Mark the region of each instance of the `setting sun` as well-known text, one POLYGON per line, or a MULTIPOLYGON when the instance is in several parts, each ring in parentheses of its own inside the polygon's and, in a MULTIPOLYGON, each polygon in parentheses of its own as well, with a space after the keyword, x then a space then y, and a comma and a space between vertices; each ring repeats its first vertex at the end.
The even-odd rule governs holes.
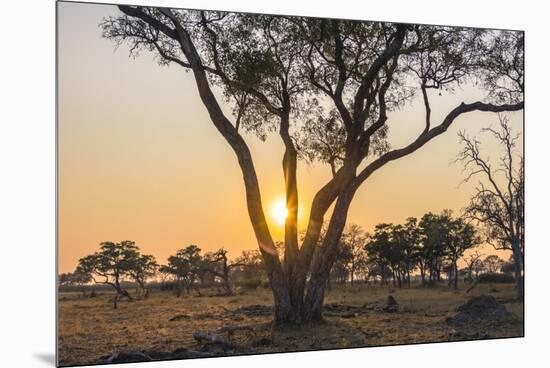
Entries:
POLYGON ((272 217, 275 221, 276 223, 280 225, 284 225, 285 223, 286 218, 288 214, 288 210, 286 207, 285 199, 283 198, 278 200, 274 203, 271 211, 272 217))

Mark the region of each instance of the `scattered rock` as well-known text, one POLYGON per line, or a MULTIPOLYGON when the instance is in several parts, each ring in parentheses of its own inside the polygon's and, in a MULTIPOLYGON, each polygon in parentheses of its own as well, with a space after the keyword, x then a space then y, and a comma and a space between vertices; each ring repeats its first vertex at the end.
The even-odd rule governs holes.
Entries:
POLYGON ((262 337, 262 338, 255 340, 252 342, 252 346, 255 347, 262 347, 272 345, 273 343, 272 339, 266 337, 262 337))
POLYGON ((179 348, 171 352, 155 350, 144 352, 121 352, 113 354, 110 356, 104 356, 98 360, 98 364, 120 363, 141 362, 147 361, 194 358, 201 357, 211 357, 215 355, 211 353, 183 348, 179 348))
POLYGON ((198 319, 209 319, 220 320, 224 317, 218 314, 215 314, 211 312, 206 312, 204 313, 197 314, 193 317, 195 317, 198 319))
POLYGON ((457 331, 454 331, 449 335, 453 338, 460 340, 484 339, 491 338, 491 335, 484 331, 466 331, 461 330, 457 331))
POLYGON ((122 363, 139 362, 152 361, 152 358, 147 354, 141 352, 133 351, 129 351, 127 352, 118 352, 108 356, 101 357, 98 361, 99 364, 122 363))
POLYGON ((358 313, 350 312, 346 312, 348 313, 341 314, 340 317, 345 319, 357 317, 358 315, 358 313))
POLYGON ((342 318, 353 318, 358 316, 359 314, 366 313, 367 309, 365 305, 363 306, 357 306, 334 303, 324 304, 324 315, 329 316, 338 316, 342 318))
POLYGON ((199 331, 198 331, 193 334, 194 339, 200 344, 219 344, 223 345, 227 342, 226 341, 224 337, 214 332, 210 331, 205 332, 199 331))
POLYGON ((160 360, 173 359, 172 353, 170 352, 154 350, 150 350, 152 351, 148 351, 147 354, 152 360, 160 360))
POLYGON ((170 322, 183 320, 187 320, 191 318, 192 317, 186 314, 179 314, 181 315, 177 315, 169 319, 170 322))
POLYGON ((373 338, 377 338, 381 337, 381 336, 380 332, 374 331, 362 331, 364 335, 367 339, 373 338))
POLYGON ((237 349, 237 345, 234 341, 234 336, 236 332, 245 332, 254 335, 254 331, 252 327, 245 325, 238 325, 234 326, 223 326, 214 331, 197 331, 192 335, 200 346, 200 351, 213 352, 224 352, 237 349))
POLYGON ((271 305, 250 305, 248 306, 244 306, 236 309, 232 311, 233 313, 238 314, 244 314, 250 316, 258 316, 269 315, 273 314, 275 308, 271 305))
POLYGON ((192 350, 184 348, 179 348, 170 353, 170 359, 186 359, 190 358, 207 357, 211 357, 215 355, 209 352, 208 352, 192 350))

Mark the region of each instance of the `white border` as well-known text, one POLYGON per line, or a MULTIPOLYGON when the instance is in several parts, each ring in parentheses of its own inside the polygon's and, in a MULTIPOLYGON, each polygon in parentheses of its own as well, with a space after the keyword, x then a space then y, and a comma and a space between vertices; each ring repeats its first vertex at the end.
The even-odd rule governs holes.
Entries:
MULTIPOLYGON (((458 0, 454 2, 407 0, 377 1, 338 0, 333 2, 284 0, 266 2, 247 0, 130 0, 132 4, 152 5, 361 19, 520 29, 526 30, 526 60, 527 82, 526 107, 527 243, 526 264, 526 337, 522 339, 358 349, 305 353, 299 353, 126 365, 130 367, 215 367, 222 364, 226 367, 271 367, 292 366, 327 367, 337 365, 395 366, 422 367, 429 365, 452 367, 476 366, 514 367, 527 365, 538 360, 547 361, 543 356, 548 326, 548 299, 545 266, 550 258, 547 232, 548 184, 548 156, 549 119, 546 111, 549 81, 548 74, 548 9, 540 2, 484 0, 458 0)), ((48 367, 53 365, 54 344, 55 180, 55 96, 54 91, 55 5, 53 0, 5 1, 0 25, 2 38, 0 64, 2 96, 0 106, 0 171, 0 225, 2 260, 0 269, 2 276, 0 326, 2 349, 1 365, 7 367, 48 367)))

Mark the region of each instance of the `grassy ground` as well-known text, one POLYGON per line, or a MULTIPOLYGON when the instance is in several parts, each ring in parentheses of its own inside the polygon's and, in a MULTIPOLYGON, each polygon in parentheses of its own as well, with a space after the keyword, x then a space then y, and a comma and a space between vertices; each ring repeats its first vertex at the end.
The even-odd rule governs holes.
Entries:
POLYGON ((328 293, 326 302, 367 307, 360 313, 327 313, 324 322, 301 328, 272 329, 270 324, 271 316, 267 313, 234 312, 238 308, 254 305, 268 305, 272 303, 272 298, 269 290, 243 291, 232 297, 187 296, 179 298, 167 292, 152 292, 149 298, 132 302, 120 301, 118 309, 114 310, 110 301, 112 295, 104 293, 94 298, 79 298, 77 293, 61 293, 59 307, 59 341, 61 365, 87 364, 96 362, 99 357, 122 351, 171 351, 182 347, 193 349, 198 345, 193 337, 193 332, 214 330, 224 326, 247 325, 253 330, 235 333, 234 338, 239 347, 238 353, 254 353, 400 344, 433 342, 486 337, 511 337, 523 335, 523 305, 513 300, 514 290, 512 285, 479 285, 467 295, 463 289, 457 291, 443 287, 429 289, 413 288, 393 289, 362 285, 351 287, 338 287, 328 293), (507 323, 471 326, 470 335, 460 335, 444 321, 456 313, 456 308, 472 297, 483 293, 492 295, 519 319, 520 323, 507 323), (390 292, 401 306, 398 313, 387 313, 381 310, 390 292), (267 344, 257 344, 263 339, 272 341, 267 344))

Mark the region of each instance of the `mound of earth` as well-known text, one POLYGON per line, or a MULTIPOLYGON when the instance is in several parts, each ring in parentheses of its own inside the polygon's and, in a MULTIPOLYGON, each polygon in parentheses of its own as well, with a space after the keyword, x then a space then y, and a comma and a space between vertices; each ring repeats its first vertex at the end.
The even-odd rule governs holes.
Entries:
POLYGON ((399 310, 399 306, 396 300, 392 295, 388 295, 386 305, 383 309, 384 312, 393 313, 398 312, 399 310))
POLYGON ((469 327, 473 327, 482 324, 491 324, 505 322, 517 322, 517 317, 510 313, 503 304, 499 303, 495 298, 489 295, 481 295, 471 299, 466 303, 458 307, 456 315, 447 319, 447 323, 454 326, 460 327, 464 326, 469 327))

